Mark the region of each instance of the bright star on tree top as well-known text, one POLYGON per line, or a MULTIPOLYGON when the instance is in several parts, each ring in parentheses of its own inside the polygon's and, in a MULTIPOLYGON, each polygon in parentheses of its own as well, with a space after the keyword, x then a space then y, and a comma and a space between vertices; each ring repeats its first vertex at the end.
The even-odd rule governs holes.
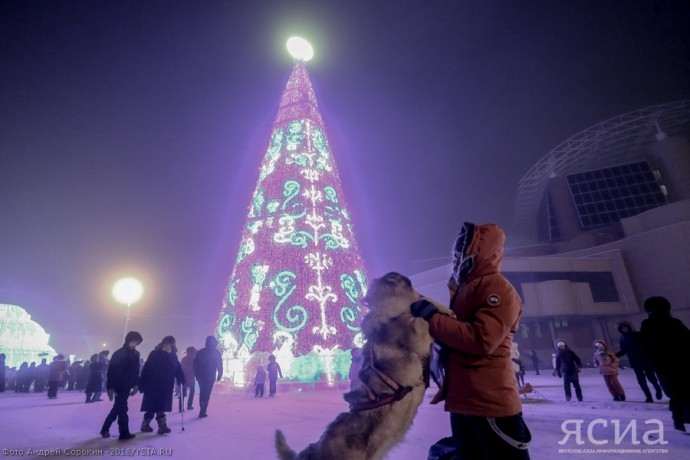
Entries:
POLYGON ((305 62, 311 60, 314 54, 313 49, 310 43, 306 40, 300 37, 295 36, 288 39, 287 43, 287 47, 288 51, 294 59, 300 61, 305 62))

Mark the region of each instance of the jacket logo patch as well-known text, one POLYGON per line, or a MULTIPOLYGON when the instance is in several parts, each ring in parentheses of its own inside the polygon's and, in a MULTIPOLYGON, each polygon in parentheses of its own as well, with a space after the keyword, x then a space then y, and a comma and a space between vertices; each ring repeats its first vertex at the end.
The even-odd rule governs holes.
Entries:
POLYGON ((501 299, 499 295, 495 294, 490 294, 487 299, 487 303, 491 306, 495 306, 500 305, 501 301, 501 299))

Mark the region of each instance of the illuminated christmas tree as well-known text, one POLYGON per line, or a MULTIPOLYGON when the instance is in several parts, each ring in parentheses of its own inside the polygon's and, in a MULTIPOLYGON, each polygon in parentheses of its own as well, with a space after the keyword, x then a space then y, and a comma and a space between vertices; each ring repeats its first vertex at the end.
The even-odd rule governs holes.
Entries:
POLYGON ((286 378, 296 381, 326 381, 331 383, 340 378, 347 378, 352 348, 363 346, 360 325, 363 314, 360 300, 366 292, 366 274, 354 235, 350 215, 343 194, 334 158, 331 152, 313 88, 304 64, 311 56, 302 54, 298 49, 312 51, 307 42, 291 41, 288 46, 296 61, 281 98, 244 227, 239 250, 229 280, 217 329, 217 335, 222 346, 226 375, 234 384, 241 386, 251 379, 256 365, 265 363, 269 353, 276 356, 286 378))

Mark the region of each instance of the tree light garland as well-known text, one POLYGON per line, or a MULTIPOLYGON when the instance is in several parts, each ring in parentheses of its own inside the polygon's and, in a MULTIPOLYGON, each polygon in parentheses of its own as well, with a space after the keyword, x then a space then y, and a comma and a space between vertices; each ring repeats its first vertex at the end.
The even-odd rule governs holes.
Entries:
POLYGON ((350 217, 313 89, 303 62, 299 61, 294 66, 282 95, 265 156, 260 167, 235 263, 229 279, 217 328, 217 335, 224 350, 223 356, 230 381, 241 387, 250 381, 257 365, 270 353, 276 356, 285 377, 297 381, 323 381, 328 383, 347 378, 350 360, 350 349, 362 346, 361 321, 364 314, 361 299, 366 293, 366 274, 355 238, 350 217))

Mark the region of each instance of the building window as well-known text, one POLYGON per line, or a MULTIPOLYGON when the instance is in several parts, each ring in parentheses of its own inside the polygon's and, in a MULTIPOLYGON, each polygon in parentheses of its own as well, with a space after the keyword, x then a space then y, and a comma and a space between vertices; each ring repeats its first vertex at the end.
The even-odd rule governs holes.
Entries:
POLYGON ((635 163, 579 173, 566 176, 568 185, 579 219, 581 227, 586 230, 614 223, 623 218, 633 216, 666 203, 668 193, 665 186, 658 184, 659 176, 658 171, 652 171, 646 161, 635 163))

